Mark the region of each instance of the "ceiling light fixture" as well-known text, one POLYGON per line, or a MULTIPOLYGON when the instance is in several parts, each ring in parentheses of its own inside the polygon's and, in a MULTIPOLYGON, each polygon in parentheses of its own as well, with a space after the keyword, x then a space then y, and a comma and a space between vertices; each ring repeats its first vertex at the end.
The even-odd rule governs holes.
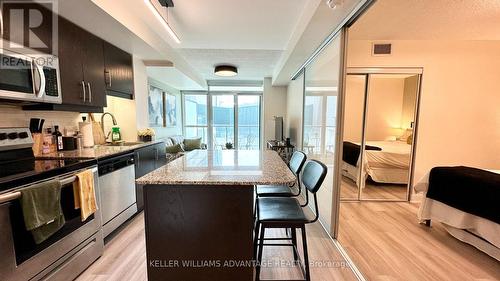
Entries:
POLYGON ((157 9, 150 0, 144 0, 144 1, 148 7, 155 16, 161 23, 175 42, 179 44, 181 43, 180 39, 169 25, 166 20, 165 20, 157 9))
POLYGON ((215 66, 214 74, 218 76, 228 77, 235 76, 238 74, 238 71, 236 67, 231 65, 219 65, 215 66))
POLYGON ((344 0, 326 0, 326 2, 327 6, 331 9, 335 9, 339 6, 343 5, 344 0))

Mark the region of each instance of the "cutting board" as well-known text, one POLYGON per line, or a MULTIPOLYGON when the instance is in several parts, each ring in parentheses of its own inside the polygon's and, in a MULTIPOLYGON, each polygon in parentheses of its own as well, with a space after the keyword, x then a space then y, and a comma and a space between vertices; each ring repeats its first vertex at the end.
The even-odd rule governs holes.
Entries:
POLYGON ((92 128, 94 141, 95 144, 105 144, 106 142, 105 135, 102 129, 101 124, 100 122, 96 122, 94 117, 92 113, 89 113, 89 119, 92 124, 92 128))

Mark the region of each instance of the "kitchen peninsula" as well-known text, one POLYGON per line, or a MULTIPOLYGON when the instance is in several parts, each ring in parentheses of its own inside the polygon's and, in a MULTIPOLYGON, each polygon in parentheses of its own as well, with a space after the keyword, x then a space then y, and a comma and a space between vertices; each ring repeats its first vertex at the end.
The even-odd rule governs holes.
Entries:
POLYGON ((144 191, 148 280, 165 280, 166 275, 171 280, 253 280, 252 250, 254 193, 254 185, 260 184, 279 185, 289 185, 295 182, 294 176, 275 151, 231 150, 196 150, 138 179, 136 183, 144 185, 144 191))

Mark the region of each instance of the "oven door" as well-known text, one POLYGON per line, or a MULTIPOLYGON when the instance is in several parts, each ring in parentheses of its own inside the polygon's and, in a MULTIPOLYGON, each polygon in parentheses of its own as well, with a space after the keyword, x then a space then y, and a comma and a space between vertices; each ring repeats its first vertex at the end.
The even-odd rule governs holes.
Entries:
MULTIPOLYGON (((67 264, 73 261, 92 256, 96 258, 102 254, 103 240, 101 229, 101 215, 99 210, 82 223, 80 216, 80 211, 74 209, 73 183, 75 178, 73 173, 57 178, 62 182, 61 197, 61 205, 66 221, 65 226, 48 239, 40 244, 35 244, 31 235, 25 228, 23 217, 18 198, 14 193, 1 195, 2 201, 0 205, 0 252, 3 256, 0 260, 0 280, 39 280, 49 275, 54 275, 61 268, 68 268, 67 264)), ((97 202, 100 207, 97 167, 94 167, 94 182, 97 202)))
POLYGON ((0 99, 16 100, 21 101, 26 101, 43 102, 44 96, 44 88, 45 80, 42 67, 37 65, 32 57, 27 56, 8 51, 5 49, 0 49, 0 99))

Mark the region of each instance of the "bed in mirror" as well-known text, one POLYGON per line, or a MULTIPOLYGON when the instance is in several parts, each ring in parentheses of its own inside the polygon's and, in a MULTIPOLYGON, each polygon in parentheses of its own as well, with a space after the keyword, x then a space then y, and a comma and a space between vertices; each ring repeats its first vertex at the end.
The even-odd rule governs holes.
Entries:
POLYGON ((347 75, 346 86, 343 139, 343 153, 341 167, 342 180, 341 189, 341 200, 369 200, 402 201, 408 200, 409 187, 412 169, 412 157, 415 140, 413 132, 415 125, 420 78, 420 74, 410 73, 375 73, 352 73, 347 75))

